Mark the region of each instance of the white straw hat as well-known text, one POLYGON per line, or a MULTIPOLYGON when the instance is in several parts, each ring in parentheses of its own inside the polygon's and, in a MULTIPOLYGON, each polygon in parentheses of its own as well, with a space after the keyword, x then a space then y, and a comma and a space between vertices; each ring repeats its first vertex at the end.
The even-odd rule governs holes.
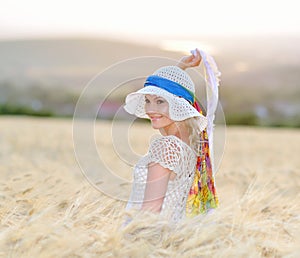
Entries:
MULTIPOLYGON (((199 126, 201 131, 205 129, 207 125, 207 121, 206 117, 199 113, 192 105, 189 101, 184 98, 171 93, 164 89, 157 86, 150 85, 127 95, 124 108, 127 112, 141 118, 149 118, 146 113, 145 108, 145 95, 148 94, 159 96, 163 98, 168 101, 169 107, 169 116, 171 120, 178 121, 182 121, 189 118, 194 117, 199 117, 200 121, 200 125, 199 126)), ((188 73, 183 70, 177 66, 166 66, 159 69, 153 73, 153 75, 166 79, 181 85, 186 89, 193 94, 195 94, 195 87, 193 82, 188 73)))

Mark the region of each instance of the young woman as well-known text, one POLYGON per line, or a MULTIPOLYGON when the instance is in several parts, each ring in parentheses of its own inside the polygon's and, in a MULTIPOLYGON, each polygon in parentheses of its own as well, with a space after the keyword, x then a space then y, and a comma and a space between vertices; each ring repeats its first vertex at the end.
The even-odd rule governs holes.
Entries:
POLYGON ((141 118, 149 118, 153 128, 159 130, 161 136, 151 142, 147 155, 141 158, 135 167, 132 191, 127 205, 127 209, 145 210, 159 213, 168 219, 175 222, 185 217, 200 214, 218 206, 218 200, 216 194, 209 150, 209 144, 207 132, 207 120, 196 100, 194 83, 188 74, 184 70, 189 67, 199 66, 202 58, 198 49, 193 54, 182 58, 177 66, 168 66, 160 68, 147 78, 143 88, 127 96, 124 110, 141 118))

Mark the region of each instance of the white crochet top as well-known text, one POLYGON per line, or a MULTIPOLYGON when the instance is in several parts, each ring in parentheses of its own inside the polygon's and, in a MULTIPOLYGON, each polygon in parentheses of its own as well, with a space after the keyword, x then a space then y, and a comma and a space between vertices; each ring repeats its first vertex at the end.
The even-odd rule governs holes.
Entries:
POLYGON ((140 210, 143 204, 145 188, 147 179, 148 165, 150 162, 158 163, 162 166, 171 170, 176 174, 175 178, 169 180, 166 194, 163 203, 161 211, 161 215, 171 221, 176 222, 185 217, 186 203, 189 191, 194 178, 196 162, 196 153, 187 144, 177 137, 172 135, 167 136, 161 136, 151 142, 148 153, 139 160, 134 169, 134 179, 131 194, 127 205, 127 209, 133 209, 140 210))

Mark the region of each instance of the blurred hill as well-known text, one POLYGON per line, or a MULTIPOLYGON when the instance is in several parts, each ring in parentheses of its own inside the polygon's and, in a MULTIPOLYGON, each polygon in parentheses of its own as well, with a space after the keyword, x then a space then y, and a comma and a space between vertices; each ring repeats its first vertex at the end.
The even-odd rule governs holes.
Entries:
MULTIPOLYGON (((117 62, 127 59, 145 56, 157 56, 178 60, 183 54, 179 52, 163 50, 160 45, 154 46, 104 39, 42 39, 38 40, 0 41, 0 114, 17 114, 21 113, 30 114, 72 116, 77 101, 80 94, 89 81, 100 72, 117 62)), ((222 73, 220 92, 220 99, 226 116, 227 124, 244 124, 282 126, 300 126, 300 38, 282 38, 278 37, 262 38, 251 38, 198 38, 197 42, 205 42, 214 50, 212 54, 215 58, 222 73)), ((110 116, 109 110, 116 110, 118 105, 125 99, 119 92, 116 102, 109 101, 103 110, 107 110, 106 119, 110 116)), ((110 83, 103 83, 90 96, 95 101, 107 88, 110 83)), ((125 68, 120 74, 112 74, 106 78, 107 82, 116 77, 121 77, 128 72, 125 68)), ((146 75, 152 72, 141 66, 135 69, 140 69, 140 74, 146 75)), ((90 106, 84 111, 88 114, 90 106)))

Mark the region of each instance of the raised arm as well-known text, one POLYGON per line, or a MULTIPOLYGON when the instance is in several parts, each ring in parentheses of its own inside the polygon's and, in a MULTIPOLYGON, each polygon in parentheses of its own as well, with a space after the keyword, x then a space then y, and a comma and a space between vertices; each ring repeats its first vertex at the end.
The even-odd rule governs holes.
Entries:
POLYGON ((184 70, 191 67, 195 67, 200 65, 202 59, 200 53, 201 52, 197 49, 196 48, 193 52, 195 53, 188 56, 185 56, 180 59, 177 65, 179 67, 184 70))

